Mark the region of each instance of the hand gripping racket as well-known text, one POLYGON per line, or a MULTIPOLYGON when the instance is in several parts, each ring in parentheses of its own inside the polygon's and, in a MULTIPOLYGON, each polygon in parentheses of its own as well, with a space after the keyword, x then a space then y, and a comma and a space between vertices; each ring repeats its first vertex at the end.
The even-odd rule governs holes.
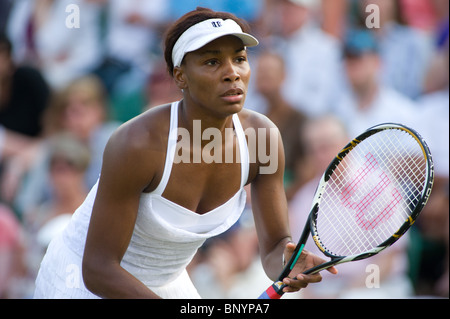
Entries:
POLYGON ((317 247, 332 260, 305 271, 304 274, 313 274, 337 264, 364 259, 377 254, 397 241, 413 224, 430 196, 434 175, 432 158, 428 147, 420 135, 412 129, 400 124, 388 123, 372 127, 349 143, 333 160, 322 176, 315 193, 310 214, 296 248, 277 281, 262 294, 258 299, 280 299, 285 286, 281 281, 289 275, 301 254, 310 233, 317 247))

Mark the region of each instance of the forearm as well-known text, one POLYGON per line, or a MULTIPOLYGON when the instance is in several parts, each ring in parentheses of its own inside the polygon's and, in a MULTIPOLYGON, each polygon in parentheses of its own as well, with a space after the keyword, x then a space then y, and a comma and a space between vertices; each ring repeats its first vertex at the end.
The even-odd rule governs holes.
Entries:
POLYGON ((283 254, 285 250, 287 243, 292 241, 291 237, 285 237, 276 245, 275 245, 273 249, 262 256, 262 261, 264 269, 267 275, 270 279, 274 281, 278 280, 278 277, 282 271, 284 267, 283 262, 283 254))
POLYGON ((97 296, 107 299, 156 299, 161 298, 154 293, 154 292, 149 289, 140 281, 116 263, 109 266, 96 266, 84 261, 83 264, 83 280, 87 289, 97 296))

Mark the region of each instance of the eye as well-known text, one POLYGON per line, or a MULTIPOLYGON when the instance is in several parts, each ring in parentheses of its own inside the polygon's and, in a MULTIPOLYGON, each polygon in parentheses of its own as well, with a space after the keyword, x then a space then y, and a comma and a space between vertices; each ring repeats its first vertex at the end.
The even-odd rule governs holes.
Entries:
POLYGON ((205 63, 205 65, 212 66, 214 66, 218 64, 218 61, 215 59, 209 59, 211 60, 207 60, 205 63))
POLYGON ((236 60, 238 63, 242 63, 247 61, 247 58, 244 56, 239 56, 241 57, 237 57, 236 60))

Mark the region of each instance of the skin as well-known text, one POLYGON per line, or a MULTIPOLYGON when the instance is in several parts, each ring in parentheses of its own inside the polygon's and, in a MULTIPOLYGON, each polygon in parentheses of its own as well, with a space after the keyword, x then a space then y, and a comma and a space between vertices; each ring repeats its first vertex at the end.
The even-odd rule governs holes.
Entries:
MULTIPOLYGON (((169 127, 170 105, 163 105, 151 109, 121 126, 112 136, 105 150, 103 168, 93 209, 83 260, 83 277, 86 287, 95 294, 107 298, 159 298, 151 290, 121 267, 120 263, 129 243, 135 223, 141 192, 152 192, 159 183, 163 173, 169 127)), ((250 69, 247 59, 247 53, 241 40, 231 35, 216 40, 196 51, 187 53, 181 66, 174 69, 174 79, 177 86, 183 90, 184 97, 179 110, 179 126, 189 130, 192 136, 193 119, 201 119, 202 128, 215 127, 223 133, 223 149, 232 147, 235 155, 238 149, 238 142, 232 131, 224 128, 233 128, 232 115, 238 113, 243 128, 275 128, 274 124, 263 115, 243 109, 245 98, 250 77, 250 69), (223 95, 231 89, 242 97, 227 97, 223 95), (231 142, 225 143, 225 133, 231 134, 231 142)), ((288 259, 295 247, 291 240, 288 222, 287 204, 283 186, 284 154, 281 139, 278 135, 278 168, 274 174, 258 174, 261 165, 252 153, 248 183, 251 183, 252 202, 262 261, 267 275, 272 279, 276 279, 282 269, 282 253, 288 259)), ((183 163, 173 164, 172 172, 163 197, 199 214, 205 213, 224 203, 238 191, 240 184, 240 163, 183 163)), ((321 279, 321 275, 298 275, 305 269, 323 262, 323 260, 305 251, 291 274, 295 279, 286 278, 284 282, 291 286, 285 288, 286 292, 295 291, 321 279)))
POLYGON ((378 76, 380 69, 380 59, 377 54, 368 52, 359 56, 351 57, 347 57, 345 60, 345 67, 349 81, 353 89, 353 91, 358 101, 358 107, 361 109, 367 109, 371 104, 378 91, 378 76))

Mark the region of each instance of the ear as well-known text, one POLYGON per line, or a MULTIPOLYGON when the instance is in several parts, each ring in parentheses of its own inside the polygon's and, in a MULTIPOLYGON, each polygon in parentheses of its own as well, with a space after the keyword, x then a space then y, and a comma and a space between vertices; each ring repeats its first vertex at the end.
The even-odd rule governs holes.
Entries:
POLYGON ((175 81, 175 83, 180 90, 186 89, 187 87, 186 76, 182 67, 174 67, 173 73, 173 77, 175 81))

